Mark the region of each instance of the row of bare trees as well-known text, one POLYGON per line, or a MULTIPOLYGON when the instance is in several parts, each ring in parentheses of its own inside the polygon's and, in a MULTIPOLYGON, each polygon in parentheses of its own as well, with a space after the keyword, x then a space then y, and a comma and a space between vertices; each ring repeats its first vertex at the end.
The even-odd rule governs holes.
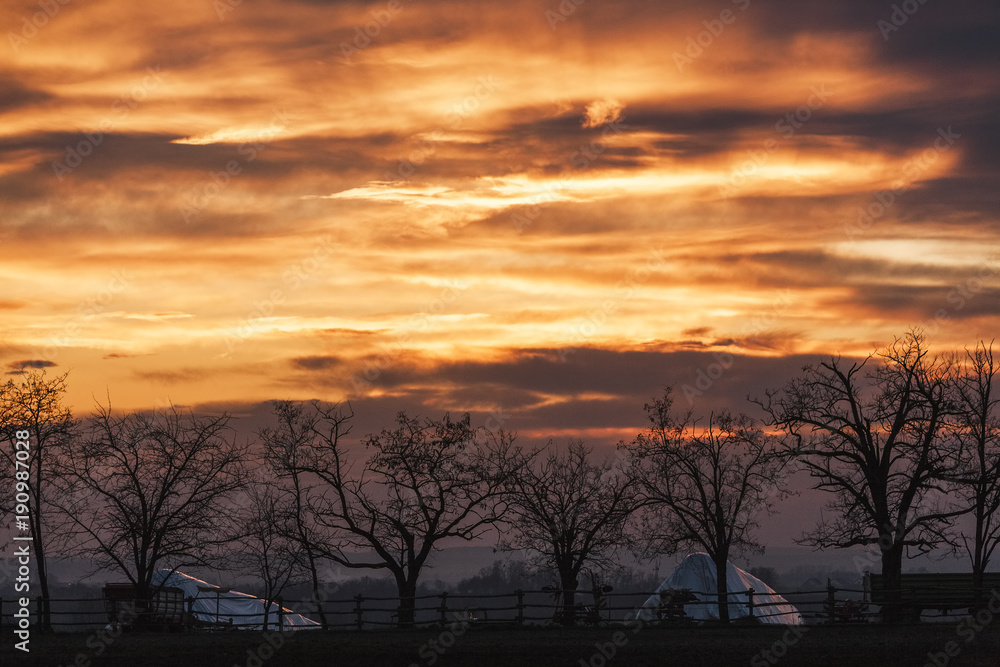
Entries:
POLYGON ((816 482, 815 486, 834 496, 818 526, 802 540, 819 548, 846 548, 860 545, 877 547, 889 603, 882 616, 893 621, 902 613, 898 602, 903 556, 962 546, 969 553, 976 588, 981 592, 982 576, 1000 540, 1000 517, 994 515, 1000 503, 1000 399, 993 383, 999 373, 991 345, 981 341, 963 355, 931 355, 921 334, 912 332, 862 362, 834 358, 804 369, 801 377, 755 401, 786 436, 786 451, 804 465, 816 482), (972 533, 956 529, 955 520, 969 514, 974 526, 972 533))
MULTIPOLYGON (((434 551, 449 544, 495 536, 501 548, 525 550, 558 578, 566 622, 572 622, 580 576, 614 566, 623 550, 653 555, 695 548, 707 552, 716 564, 719 598, 725 601, 727 561, 763 549, 755 534, 760 521, 787 492, 785 478, 792 463, 798 461, 833 498, 819 525, 802 540, 821 548, 877 546, 887 590, 897 589, 904 556, 944 547, 968 549, 975 575, 980 578, 1000 540, 1000 409, 992 382, 997 373, 991 346, 981 343, 963 356, 930 356, 920 335, 911 333, 864 361, 833 358, 808 367, 786 386, 753 399, 767 419, 725 412, 700 418, 675 411, 669 388, 645 408, 650 424, 630 442, 621 442, 616 457, 599 457, 581 442, 526 451, 511 432, 474 427, 469 417, 432 419, 399 414, 391 427, 359 439, 351 439, 352 407, 320 402, 275 401, 272 422, 249 439, 240 439, 229 416, 198 416, 170 410, 153 413, 119 413, 101 405, 87 420, 76 420, 62 404, 66 378, 29 373, 0 387, 0 426, 9 441, 18 428, 31 431, 30 478, 16 480, 29 494, 28 512, 42 595, 48 597, 48 559, 72 555, 91 558, 98 567, 121 573, 145 596, 153 592, 155 571, 202 564, 254 572, 270 601, 291 583, 309 582, 316 600, 322 600, 322 564, 388 572, 395 580, 400 598, 399 624, 412 624, 417 583, 434 551), (965 514, 972 529, 960 530, 957 521, 965 514)), ((13 472, 14 448, 5 446, 2 455, 10 460, 2 474, 13 472)))

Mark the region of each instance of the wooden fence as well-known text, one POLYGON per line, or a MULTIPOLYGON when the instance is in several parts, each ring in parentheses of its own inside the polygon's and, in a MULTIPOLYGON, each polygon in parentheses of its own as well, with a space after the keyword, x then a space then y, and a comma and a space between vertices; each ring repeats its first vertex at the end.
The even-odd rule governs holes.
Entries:
MULTIPOLYGON (((654 593, 646 592, 622 593, 582 590, 576 592, 577 605, 571 610, 564 609, 559 590, 517 590, 501 594, 457 594, 445 592, 415 596, 414 626, 422 627, 461 624, 473 625, 500 624, 515 626, 557 624, 567 621, 580 625, 623 622, 635 617, 636 613, 654 593)), ((398 626, 400 603, 399 597, 373 597, 358 595, 351 598, 322 600, 320 605, 314 600, 276 599, 279 608, 286 608, 317 621, 321 618, 318 612, 321 605, 328 630, 364 630, 398 626)), ((790 604, 794 605, 807 623, 871 622, 880 616, 879 607, 868 600, 864 590, 837 588, 829 584, 825 589, 779 592, 790 604)), ((69 631, 103 627, 108 621, 103 597, 45 599, 39 597, 32 600, 32 625, 40 624, 43 609, 48 605, 54 629, 69 631)), ((739 594, 741 603, 756 609, 757 617, 781 617, 783 612, 772 608, 774 604, 761 602, 758 594, 752 590, 739 594)), ((10 598, 0 598, 0 616, 5 624, 10 624, 17 600, 10 598)), ((215 626, 220 627, 238 627, 249 622, 238 614, 222 614, 215 626)), ((689 614, 696 606, 715 605, 716 592, 693 591, 711 601, 686 603, 685 608, 689 614)), ((268 625, 275 627, 281 619, 272 613, 268 625)), ((984 599, 999 595, 995 589, 984 591, 984 599)), ((659 622, 655 607, 651 610, 653 622, 659 622)), ((193 599, 189 597, 186 601, 189 609, 193 599)), ((290 613, 283 609, 279 614, 290 613)))

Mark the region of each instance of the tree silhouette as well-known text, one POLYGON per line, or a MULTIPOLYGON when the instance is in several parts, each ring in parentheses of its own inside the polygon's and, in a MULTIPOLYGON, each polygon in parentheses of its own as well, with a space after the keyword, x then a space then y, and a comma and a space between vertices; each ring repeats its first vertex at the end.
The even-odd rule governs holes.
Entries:
MULTIPOLYGON (((64 545, 66 533, 62 528, 65 516, 57 512, 51 501, 59 472, 59 460, 65 447, 79 433, 79 423, 62 403, 66 390, 66 374, 48 379, 43 371, 26 371, 19 382, 10 379, 0 387, 0 435, 11 444, 0 449, 0 457, 3 467, 0 479, 14 477, 14 484, 4 484, 4 488, 13 488, 19 493, 28 493, 27 520, 31 537, 31 546, 42 596, 46 600, 50 599, 48 562, 51 550, 57 550, 64 545), (19 431, 28 431, 27 448, 21 449, 14 446, 20 438, 16 436, 19 431), (19 451, 26 451, 27 458, 17 456, 19 451)), ((0 495, 0 510, 7 514, 24 516, 12 502, 16 496, 8 493, 0 495)), ((46 629, 52 628, 48 603, 41 608, 41 626, 46 629)))
MULTIPOLYGON (((275 427, 267 426, 257 432, 263 448, 263 457, 289 509, 288 521, 282 525, 288 532, 285 537, 294 539, 300 547, 305 567, 310 579, 313 600, 322 626, 327 628, 327 620, 322 604, 318 567, 318 560, 323 550, 323 536, 316 526, 309 508, 313 491, 312 482, 303 472, 307 456, 313 451, 311 447, 316 437, 316 430, 321 410, 316 406, 308 408, 305 404, 291 401, 273 401, 272 411, 279 424, 275 427)), ((340 415, 330 415, 345 425, 351 414, 349 409, 340 415)))
POLYGON ((612 461, 598 462, 592 461, 592 450, 585 447, 582 441, 573 441, 564 454, 555 452, 550 441, 545 459, 522 466, 510 479, 505 496, 508 506, 507 531, 502 544, 509 549, 524 549, 539 555, 541 564, 555 571, 559 579, 563 605, 562 623, 574 624, 576 608, 575 596, 581 571, 588 565, 601 569, 613 565, 615 555, 626 543, 626 523, 637 506, 637 486, 634 478, 612 461))
POLYGON ((956 448, 946 446, 941 439, 946 422, 955 409, 950 395, 953 367, 947 360, 930 357, 921 334, 912 332, 878 353, 878 358, 848 363, 837 357, 804 369, 802 377, 791 380, 782 391, 769 391, 763 401, 756 401, 772 416, 772 423, 791 436, 790 450, 817 481, 814 488, 830 492, 834 497, 819 525, 802 542, 822 548, 845 548, 861 545, 878 545, 881 551, 881 565, 887 603, 883 608, 883 620, 894 621, 901 617, 899 594, 902 559, 909 548, 925 553, 946 542, 951 519, 964 511, 950 500, 942 480, 952 474, 957 462, 956 448))
POLYGON ((251 479, 243 493, 236 519, 239 536, 234 543, 238 549, 237 561, 244 571, 259 578, 263 584, 263 598, 265 606, 263 630, 268 630, 271 605, 287 586, 296 584, 305 572, 305 559, 294 536, 296 532, 293 526, 294 505, 289 502, 290 498, 277 487, 266 473, 259 472, 251 479))
POLYGON ((119 570, 134 585, 138 599, 148 598, 153 591, 152 582, 156 569, 208 563, 218 548, 232 541, 229 518, 236 512, 232 501, 247 479, 248 446, 237 442, 229 426, 229 416, 186 417, 173 409, 153 415, 141 413, 114 414, 110 407, 98 406, 86 437, 74 442, 63 462, 66 487, 58 505, 72 521, 78 553, 92 557, 99 568, 119 570))
POLYGON ((413 625, 416 588, 419 575, 438 543, 447 538, 472 540, 482 536, 500 517, 499 499, 505 483, 523 459, 509 434, 473 428, 468 414, 456 422, 446 415, 440 420, 410 417, 402 412, 397 416, 396 427, 368 437, 365 443, 371 454, 353 470, 343 442, 349 429, 347 416, 335 405, 312 404, 319 416, 309 459, 298 467, 300 471, 318 478, 322 495, 313 494, 310 508, 318 525, 328 528, 336 545, 324 547, 324 557, 349 568, 387 569, 394 577, 400 599, 398 622, 400 626, 413 625), (373 551, 372 558, 358 554, 373 551))
POLYGON ((957 418, 954 433, 962 453, 961 464, 955 478, 959 482, 958 491, 968 502, 973 521, 972 537, 962 534, 962 540, 971 560, 974 582, 978 597, 982 595, 983 575, 1000 541, 1000 440, 1000 394, 995 385, 1000 368, 993 355, 992 346, 980 341, 974 350, 966 352, 965 362, 956 382, 957 396, 957 418))
POLYGON ((730 558, 748 552, 762 552, 763 548, 754 535, 760 513, 768 511, 773 503, 787 493, 781 487, 787 460, 781 456, 774 438, 767 435, 746 415, 712 414, 703 428, 689 413, 674 417, 672 392, 668 388, 663 396, 645 407, 651 426, 628 445, 641 486, 645 509, 642 515, 647 545, 652 551, 674 553, 682 549, 699 548, 709 555, 715 565, 720 621, 729 621, 727 571, 730 558))

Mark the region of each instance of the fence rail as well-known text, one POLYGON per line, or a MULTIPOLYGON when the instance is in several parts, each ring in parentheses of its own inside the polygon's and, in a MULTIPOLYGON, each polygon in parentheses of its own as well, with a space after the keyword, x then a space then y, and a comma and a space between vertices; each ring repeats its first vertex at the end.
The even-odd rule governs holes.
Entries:
MULTIPOLYGON (((459 623, 474 625, 501 624, 519 626, 566 622, 582 624, 605 624, 630 620, 644 606, 650 610, 654 621, 660 621, 656 605, 648 606, 648 601, 658 595, 655 591, 622 593, 582 590, 575 591, 576 604, 568 611, 563 604, 561 590, 517 590, 509 593, 491 594, 457 594, 446 592, 412 597, 414 626, 429 626, 459 623)), ((349 598, 323 600, 319 605, 315 600, 275 599, 279 612, 269 612, 268 624, 279 628, 287 607, 317 622, 325 618, 325 628, 359 630, 398 626, 403 598, 357 595, 349 598)), ((805 621, 817 623, 869 622, 880 616, 881 610, 862 589, 837 588, 831 585, 824 589, 781 592, 777 593, 798 610, 805 621)), ((41 623, 44 608, 48 607, 54 629, 70 631, 101 627, 108 623, 104 597, 53 598, 46 600, 38 596, 31 607, 34 625, 41 623)), ((782 617, 795 612, 772 609, 782 603, 761 601, 761 593, 750 590, 731 594, 730 604, 747 606, 758 619, 782 617)), ((684 609, 689 614, 699 607, 718 605, 716 591, 690 591, 706 599, 684 603, 684 609)), ((5 625, 10 623, 17 599, 0 598, 0 617, 5 625)), ((239 621, 255 614, 225 612, 216 619, 222 627, 221 618, 234 619, 225 626, 238 628, 249 624, 239 621)), ((998 594, 996 589, 982 589, 982 600, 998 594)), ((218 600, 236 599, 246 601, 245 597, 221 595, 218 600)), ((185 606, 190 612, 194 598, 187 598, 185 606)), ((968 600, 967 591, 963 591, 962 600, 968 600)), ((905 587, 900 593, 913 590, 905 587)))

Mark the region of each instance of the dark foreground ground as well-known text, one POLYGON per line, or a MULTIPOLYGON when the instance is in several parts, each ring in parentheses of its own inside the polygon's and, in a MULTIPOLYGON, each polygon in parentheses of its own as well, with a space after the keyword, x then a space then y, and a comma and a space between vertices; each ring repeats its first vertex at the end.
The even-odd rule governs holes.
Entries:
POLYGON ((459 634, 448 630, 370 631, 359 633, 302 632, 282 638, 273 634, 242 632, 124 635, 114 639, 96 634, 32 634, 29 654, 14 650, 11 630, 5 627, 0 654, 2 667, 72 665, 79 667, 118 665, 125 667, 196 667, 202 665, 260 667, 328 665, 341 666, 421 666, 528 667, 666 665, 834 666, 853 665, 893 666, 1000 665, 1000 619, 979 629, 967 624, 894 627, 864 626, 808 626, 799 638, 783 628, 741 627, 632 628, 564 629, 559 628, 529 629, 473 628, 459 634))

